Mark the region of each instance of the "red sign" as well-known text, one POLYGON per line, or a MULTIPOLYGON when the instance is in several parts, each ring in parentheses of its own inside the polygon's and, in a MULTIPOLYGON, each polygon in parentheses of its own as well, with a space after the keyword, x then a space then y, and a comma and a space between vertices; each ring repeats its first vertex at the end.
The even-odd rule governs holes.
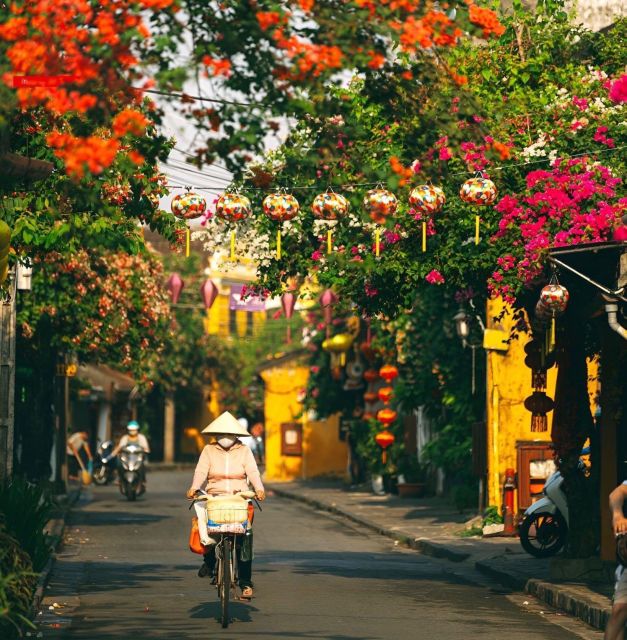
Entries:
POLYGON ((78 81, 78 76, 69 74, 51 75, 35 75, 13 76, 13 88, 34 87, 57 87, 61 85, 78 81))

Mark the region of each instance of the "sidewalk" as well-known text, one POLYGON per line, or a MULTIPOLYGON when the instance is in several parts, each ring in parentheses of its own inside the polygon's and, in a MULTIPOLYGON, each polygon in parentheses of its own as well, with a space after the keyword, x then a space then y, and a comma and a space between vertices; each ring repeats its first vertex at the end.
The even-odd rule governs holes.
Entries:
POLYGON ((550 561, 536 559, 523 552, 517 538, 498 538, 460 537, 468 516, 461 514, 445 500, 437 498, 405 499, 390 495, 378 496, 362 489, 352 490, 332 481, 312 481, 269 485, 269 489, 277 495, 306 503, 315 508, 342 515, 367 528, 425 554, 455 562, 472 564, 480 572, 508 587, 534 596, 548 605, 578 618, 598 629, 604 629, 611 607, 612 584, 557 581, 550 578, 550 561))

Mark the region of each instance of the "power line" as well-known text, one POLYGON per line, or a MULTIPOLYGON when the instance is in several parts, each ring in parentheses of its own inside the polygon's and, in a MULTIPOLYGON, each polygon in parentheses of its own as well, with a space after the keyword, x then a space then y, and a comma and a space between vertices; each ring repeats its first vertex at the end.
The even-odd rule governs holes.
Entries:
POLYGON ((152 89, 145 89, 134 87, 136 90, 152 94, 189 100, 190 99, 200 101, 237 106, 246 106, 250 107, 255 106, 266 106, 262 103, 247 103, 215 98, 208 98, 200 96, 195 96, 184 93, 169 92, 152 89))

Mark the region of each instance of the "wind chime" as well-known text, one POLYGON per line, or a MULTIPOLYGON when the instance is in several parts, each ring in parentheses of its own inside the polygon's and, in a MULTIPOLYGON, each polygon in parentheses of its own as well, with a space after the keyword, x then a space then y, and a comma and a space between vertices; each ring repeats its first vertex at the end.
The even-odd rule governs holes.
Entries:
MULTIPOLYGON (((466 203, 478 206, 485 206, 492 205, 496 200, 498 193, 496 186, 492 180, 483 177, 482 172, 477 172, 476 176, 464 182, 460 190, 460 198, 466 203)), ((480 215, 476 213, 475 220, 475 244, 478 245, 480 240, 480 215)))
MULTIPOLYGON (((205 198, 189 190, 183 194, 179 194, 172 199, 171 206, 171 210, 175 217, 186 221, 198 218, 205 213, 207 206, 205 198)), ((191 235, 189 226, 187 226, 185 236, 185 256, 189 257, 190 253, 191 235)))
MULTIPOLYGON (((378 225, 384 225, 388 217, 395 215, 398 207, 398 201, 395 195, 391 192, 380 187, 367 191, 362 204, 372 220, 378 225)), ((378 226, 375 232, 375 255, 379 258, 380 252, 381 229, 378 226)))
POLYGON ((386 382, 387 386, 380 389, 377 393, 377 398, 384 403, 384 407, 377 412, 376 417, 384 428, 375 435, 375 441, 382 449, 382 464, 387 464, 387 448, 392 445, 395 440, 394 434, 389 431, 389 427, 394 423, 397 417, 397 412, 388 406, 393 396, 393 388, 391 385, 393 381, 398 375, 398 369, 393 365, 386 364, 381 367, 379 371, 379 377, 383 378, 386 382))
POLYGON ((287 221, 291 220, 297 216, 300 209, 299 204, 294 196, 285 192, 277 192, 266 196, 263 202, 263 212, 272 220, 279 223, 279 227, 276 236, 276 258, 280 261, 282 254, 282 224, 287 221))
POLYGON ((333 250, 333 227, 337 224, 338 220, 346 215, 350 208, 350 204, 347 198, 340 194, 335 193, 331 188, 325 192, 316 196, 312 204, 312 211, 317 220, 320 225, 328 227, 326 234, 327 250, 327 254, 331 254, 333 250))
POLYGON ((430 218, 441 210, 446 202, 446 198, 442 189, 429 183, 415 187, 410 193, 409 202, 412 208, 420 215, 422 222, 422 252, 426 252, 427 248, 427 240, 428 222, 430 218))
MULTIPOLYGON (((239 193, 224 193, 219 198, 216 204, 216 216, 221 219, 228 222, 236 223, 245 219, 252 215, 252 207, 249 198, 239 193)), ((236 231, 232 228, 230 234, 230 260, 235 262, 236 231)))

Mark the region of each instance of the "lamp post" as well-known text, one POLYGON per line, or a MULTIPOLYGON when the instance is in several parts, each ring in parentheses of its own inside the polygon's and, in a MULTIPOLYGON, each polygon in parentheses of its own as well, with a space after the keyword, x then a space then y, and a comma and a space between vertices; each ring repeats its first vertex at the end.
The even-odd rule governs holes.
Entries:
POLYGON ((455 325, 457 335, 461 340, 464 348, 470 347, 472 354, 472 378, 471 382, 472 394, 474 395, 476 391, 476 349, 483 344, 483 335, 485 331, 485 326, 481 317, 476 311, 473 301, 470 299, 469 304, 473 313, 468 313, 462 304, 453 318, 455 325), (474 327, 478 327, 473 336, 471 337, 474 327))

